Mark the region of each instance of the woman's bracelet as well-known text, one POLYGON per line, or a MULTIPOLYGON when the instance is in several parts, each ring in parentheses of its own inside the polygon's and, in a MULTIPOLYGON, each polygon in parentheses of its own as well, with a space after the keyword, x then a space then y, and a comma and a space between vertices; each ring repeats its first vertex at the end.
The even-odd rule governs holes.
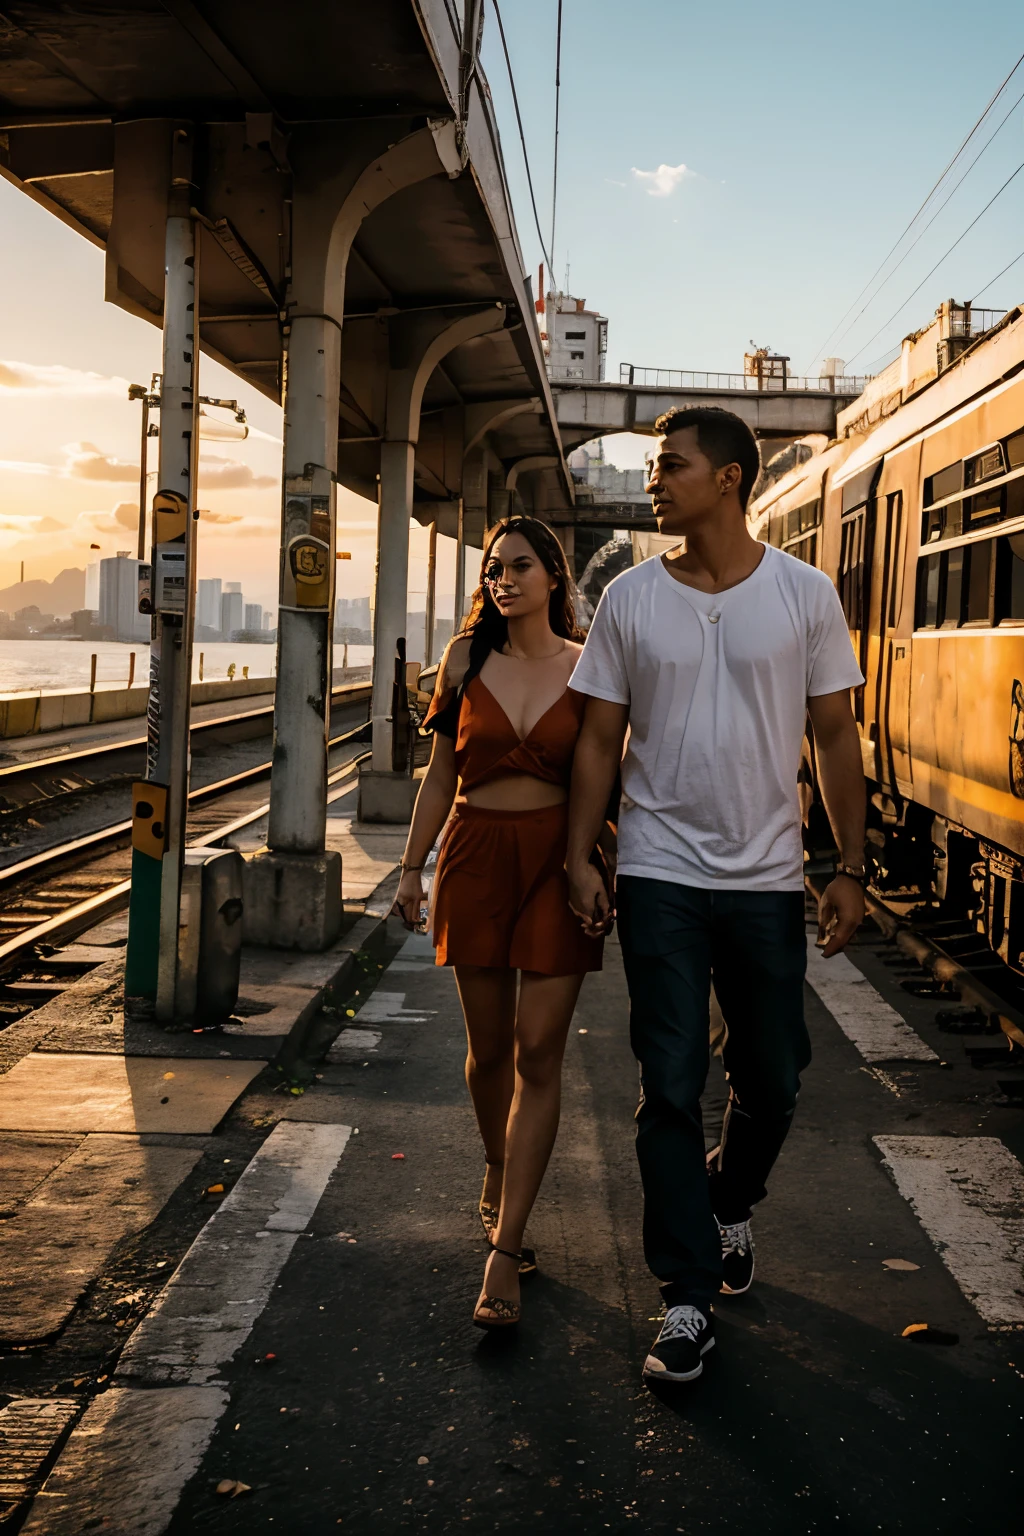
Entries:
POLYGON ((415 872, 420 871, 424 868, 424 864, 416 865, 409 865, 402 861, 401 860, 400 867, 403 872, 415 872))

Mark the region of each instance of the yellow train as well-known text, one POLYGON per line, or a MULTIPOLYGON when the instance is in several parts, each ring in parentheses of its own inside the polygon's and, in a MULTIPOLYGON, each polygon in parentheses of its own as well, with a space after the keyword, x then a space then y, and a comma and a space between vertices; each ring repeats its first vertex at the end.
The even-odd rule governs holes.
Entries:
MULTIPOLYGON (((838 418, 837 440, 808 439, 793 445, 769 464, 749 517, 755 536, 821 568, 835 580, 866 681, 854 701, 870 798, 868 837, 878 890, 891 896, 938 902, 952 916, 967 915, 1002 961, 1024 975, 1024 309, 981 316, 949 301, 928 328, 903 342, 902 355, 838 418)), ((814 793, 813 746, 808 742, 800 785, 812 847, 824 826, 814 793)))

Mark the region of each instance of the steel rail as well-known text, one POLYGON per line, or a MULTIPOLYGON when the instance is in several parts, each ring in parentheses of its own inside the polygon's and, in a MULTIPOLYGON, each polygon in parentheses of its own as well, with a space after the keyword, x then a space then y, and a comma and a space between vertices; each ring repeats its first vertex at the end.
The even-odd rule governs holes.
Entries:
MULTIPOLYGON (((41 943, 62 943, 127 907, 131 886, 129 878, 78 902, 0 945, 0 971, 41 943)), ((191 849, 212 846, 224 838, 258 821, 269 813, 268 802, 186 843, 191 849)), ((358 766, 371 755, 364 753, 330 774, 327 779, 328 787, 333 786, 327 796, 327 804, 332 803, 351 790, 358 779, 358 766)))
MULTIPOLYGON (((886 939, 893 941, 904 954, 932 974, 939 983, 955 986, 963 998, 975 1006, 1003 1031, 1013 1046, 1024 1048, 1024 1010, 1019 1009, 992 989, 963 961, 951 955, 934 939, 920 931, 913 923, 896 913, 870 891, 865 891, 866 909, 886 939)), ((817 899, 827 882, 821 875, 806 877, 805 884, 817 899)), ((1004 967, 1009 974, 1013 974, 1010 967, 1004 967)))
MULTIPOLYGON (((35 873, 57 866, 85 852, 98 851, 105 846, 119 841, 130 833, 132 824, 130 819, 98 830, 67 843, 41 852, 13 865, 0 869, 0 891, 35 873)), ((196 805, 221 796, 265 776, 271 771, 272 763, 268 761, 211 784, 189 791, 189 806, 196 805)), ((350 739, 366 729, 367 721, 328 740, 328 749, 350 739)))
MULTIPOLYGON (((145 748, 147 738, 144 732, 139 735, 28 760, 0 767, 0 799, 6 787, 40 776, 69 771, 98 759, 145 748)), ((266 719, 272 720, 274 705, 266 705, 259 708, 192 722, 191 738, 266 719)), ((339 707, 361 702, 370 697, 371 685, 368 681, 341 685, 332 691, 332 706, 339 707)), ((42 795, 36 800, 11 808, 11 814, 61 798, 65 794, 75 794, 94 786, 85 785, 52 796, 42 795)), ((102 787, 101 779, 95 787, 102 787)))

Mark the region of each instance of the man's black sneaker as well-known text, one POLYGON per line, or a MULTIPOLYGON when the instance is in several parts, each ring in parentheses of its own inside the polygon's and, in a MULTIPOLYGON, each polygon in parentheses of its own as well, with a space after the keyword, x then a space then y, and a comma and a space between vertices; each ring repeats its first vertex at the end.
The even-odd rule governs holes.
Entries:
POLYGON ((643 1378, 653 1381, 687 1382, 701 1376, 703 1368, 703 1355, 715 1344, 713 1319, 692 1304, 682 1304, 668 1307, 661 1330, 648 1355, 643 1368, 643 1378))
POLYGON ((737 1295, 746 1292, 751 1285, 754 1271, 754 1249, 750 1221, 731 1224, 719 1223, 722 1252, 723 1269, 722 1294, 737 1295))

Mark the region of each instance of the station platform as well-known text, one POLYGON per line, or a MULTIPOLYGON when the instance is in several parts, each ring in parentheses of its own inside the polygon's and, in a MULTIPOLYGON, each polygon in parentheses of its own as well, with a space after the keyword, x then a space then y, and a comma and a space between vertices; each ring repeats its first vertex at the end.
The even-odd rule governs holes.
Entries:
MULTIPOLYGON (((224 1532, 540 1531, 943 1533, 1012 1528, 1019 1516, 1019 1425, 1024 1408, 1023 1115, 935 1019, 935 1002, 904 989, 905 960, 867 923, 842 963, 811 960, 805 1004, 814 1047, 793 1130, 754 1222, 758 1272, 749 1295, 716 1302, 717 1346, 699 1383, 650 1393, 639 1371, 658 1324, 659 1298, 640 1248, 642 1201, 632 1142, 638 1079, 627 1041, 628 1002, 617 941, 608 941, 604 973, 587 977, 568 1040, 560 1137, 528 1233, 540 1270, 523 1284, 523 1322, 514 1338, 483 1336, 469 1325, 487 1251, 476 1211, 484 1162, 462 1075, 465 1039, 453 972, 435 967, 429 940, 388 919, 402 829, 361 830, 339 813, 332 831, 349 863, 349 969, 323 996, 298 1053, 256 1051, 249 1036, 162 1037, 169 1062, 137 1095, 175 1100, 180 1075, 196 1072, 184 1117, 157 1129, 4 1129, 1 1247, 21 1257, 0 1288, 0 1393, 50 1405, 51 1432, 23 1530, 33 1536, 101 1529, 123 1536, 224 1532), (65 1285, 60 1321, 52 1276, 87 1268, 87 1280, 65 1285), (256 1070, 243 1084, 228 1076, 249 1061, 256 1070), (88 1219, 71 1221, 74 1190, 88 1219)), ((710 1146, 726 1097, 720 1062, 713 1059, 703 1107, 710 1146)), ((265 950, 257 963, 284 988, 296 958, 265 950)), ((120 932, 109 924, 82 944, 116 949, 120 932)), ((74 1046, 65 992, 60 1049, 74 1046)))

